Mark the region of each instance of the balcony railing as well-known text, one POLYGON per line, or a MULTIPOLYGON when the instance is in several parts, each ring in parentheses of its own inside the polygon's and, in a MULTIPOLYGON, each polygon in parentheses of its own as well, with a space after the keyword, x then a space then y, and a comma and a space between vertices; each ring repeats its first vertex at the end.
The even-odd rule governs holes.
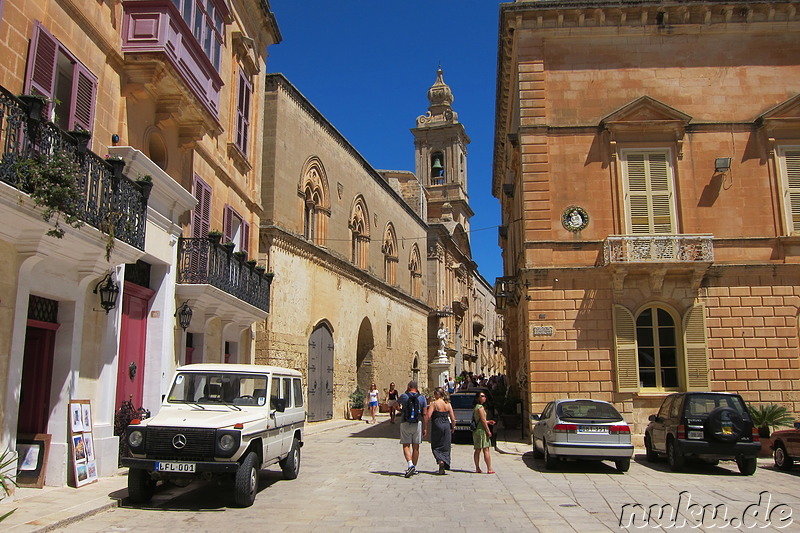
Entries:
POLYGON ((637 263, 676 263, 713 262, 713 235, 627 235, 625 236, 608 236, 604 244, 604 264, 637 263))
POLYGON ((147 204, 150 186, 144 187, 122 175, 123 164, 111 164, 89 150, 72 135, 63 131, 51 122, 44 120, 40 111, 36 109, 37 102, 28 105, 0 86, 0 145, 2 152, 0 163, 0 180, 26 193, 32 192, 24 173, 18 171, 19 163, 36 157, 47 160, 49 154, 64 153, 78 162, 81 170, 77 185, 81 195, 80 202, 72 207, 72 214, 92 226, 140 250, 144 250, 147 204))
POLYGON ((269 311, 270 289, 272 275, 252 266, 223 245, 218 244, 207 238, 181 238, 178 244, 178 284, 206 284, 214 286, 263 311, 269 311))

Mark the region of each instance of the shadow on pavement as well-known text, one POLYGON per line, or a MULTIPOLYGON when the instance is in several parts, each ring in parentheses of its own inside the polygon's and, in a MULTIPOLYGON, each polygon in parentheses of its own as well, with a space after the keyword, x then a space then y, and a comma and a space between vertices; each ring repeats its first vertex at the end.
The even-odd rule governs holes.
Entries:
POLYGON ((535 459, 532 451, 524 453, 522 458, 527 467, 532 470, 546 474, 616 474, 623 475, 614 466, 607 462, 587 460, 577 460, 561 461, 556 469, 547 469, 543 459, 535 459))
MULTIPOLYGON (((666 472, 678 475, 732 475, 741 476, 735 461, 722 461, 717 465, 698 459, 686 458, 686 463, 682 472, 673 472, 668 463, 667 458, 662 458, 656 462, 647 461, 645 454, 636 454, 633 459, 637 463, 648 469, 661 472, 666 472)), ((765 468, 759 465, 758 469, 765 468)))

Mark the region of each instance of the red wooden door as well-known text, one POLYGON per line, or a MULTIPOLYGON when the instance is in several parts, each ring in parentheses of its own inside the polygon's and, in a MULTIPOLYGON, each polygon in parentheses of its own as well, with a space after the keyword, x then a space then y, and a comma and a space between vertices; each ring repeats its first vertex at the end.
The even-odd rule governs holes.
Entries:
POLYGON ((59 324, 54 324, 29 320, 26 335, 20 395, 19 416, 17 429, 18 433, 47 433, 47 427, 49 419, 50 398, 54 351, 55 334, 59 324))
POLYGON ((142 407, 146 346, 147 317, 150 299, 154 296, 154 291, 126 281, 123 296, 117 383, 117 390, 115 408, 119 408, 124 400, 131 400, 135 408, 142 407))

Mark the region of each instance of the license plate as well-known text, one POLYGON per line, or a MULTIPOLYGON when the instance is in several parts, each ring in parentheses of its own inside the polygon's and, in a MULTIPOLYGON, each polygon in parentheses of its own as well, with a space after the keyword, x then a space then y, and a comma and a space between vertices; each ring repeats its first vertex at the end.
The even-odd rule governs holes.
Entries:
POLYGON ((725 435, 730 435, 733 433, 732 429, 732 425, 723 425, 722 428, 722 433, 725 435))
POLYGON ((193 463, 160 462, 159 462, 155 462, 155 470, 164 472, 187 473, 194 473, 196 465, 193 463))
POLYGON ((703 439, 704 436, 703 431, 691 430, 688 433, 688 438, 691 439, 703 439))
POLYGON ((579 426, 578 433, 586 433, 605 434, 609 433, 607 427, 603 426, 579 426))

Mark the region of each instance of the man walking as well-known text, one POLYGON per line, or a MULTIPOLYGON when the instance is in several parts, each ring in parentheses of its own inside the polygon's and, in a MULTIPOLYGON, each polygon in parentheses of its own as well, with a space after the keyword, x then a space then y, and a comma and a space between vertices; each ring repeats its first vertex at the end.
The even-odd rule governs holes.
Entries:
POLYGON ((427 431, 427 420, 424 419, 427 405, 426 399, 418 390, 418 383, 412 380, 408 383, 407 391, 399 397, 398 402, 401 413, 400 436, 400 443, 402 444, 404 456, 408 464, 404 477, 408 478, 415 474, 420 451, 420 444, 427 431))

